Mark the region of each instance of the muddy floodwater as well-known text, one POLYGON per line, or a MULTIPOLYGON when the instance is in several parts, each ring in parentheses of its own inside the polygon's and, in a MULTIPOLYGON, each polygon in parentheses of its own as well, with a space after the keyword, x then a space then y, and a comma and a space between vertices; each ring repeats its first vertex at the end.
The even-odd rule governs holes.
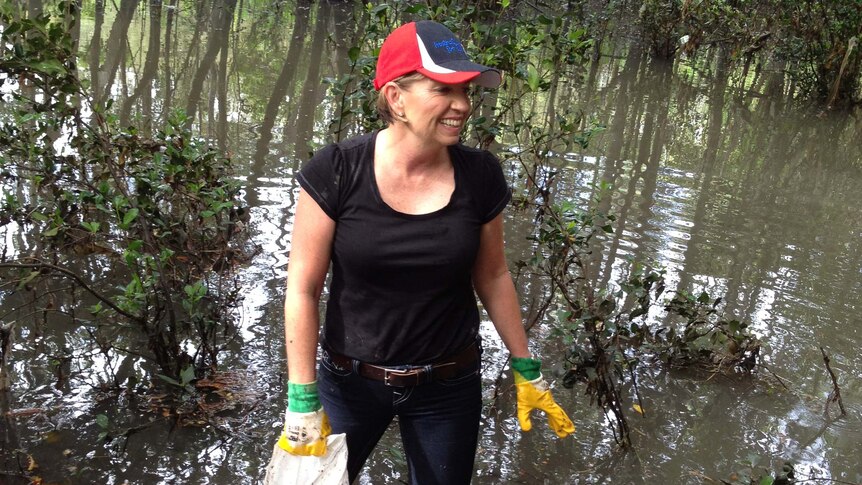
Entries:
MULTIPOLYGON (((852 113, 828 111, 789 97, 780 68, 742 74, 724 62, 659 62, 623 34, 601 43, 601 56, 585 64, 578 79, 560 79, 555 103, 582 112, 596 132, 587 148, 552 153, 555 198, 588 205, 601 185, 603 205, 618 218, 605 244, 598 280, 611 285, 632 260, 652 260, 665 269, 669 290, 706 291, 723 299, 723 310, 747 322, 764 345, 761 356, 766 367, 747 379, 668 371, 658 364, 641 367, 639 385, 644 413, 630 412, 634 450, 620 452, 601 412, 578 386, 567 390, 559 383, 565 346, 551 335, 552 318, 531 329, 532 348, 544 359, 558 399, 578 427, 575 436, 560 441, 540 421, 529 434, 518 430, 507 358, 489 322, 483 322, 485 406, 474 484, 696 484, 729 479, 738 471, 780 470, 785 460, 794 463, 798 478, 816 477, 816 483, 862 483, 862 189, 862 120, 852 113), (820 348, 828 353, 848 415, 838 419, 835 404, 826 409, 832 385, 820 348)), ((121 121, 152 129, 177 107, 192 113, 198 133, 231 155, 243 180, 253 238, 262 250, 241 273, 243 301, 238 313, 239 337, 223 356, 230 388, 246 399, 240 416, 225 410, 223 423, 181 426, 168 420, 143 425, 159 407, 140 396, 101 388, 118 365, 95 352, 70 361, 67 382, 57 383, 54 356, 63 348, 74 354, 83 337, 63 325, 19 326, 11 352, 12 390, 0 395, 4 471, 36 466, 45 484, 258 484, 279 431, 286 385, 281 302, 290 246, 291 217, 299 188, 294 176, 311 151, 332 140, 330 124, 337 109, 328 81, 346 73, 353 34, 363 7, 350 2, 305 2, 84 0, 79 33, 79 70, 96 99, 115 98, 113 109, 121 121), (104 443, 97 415, 105 415, 127 434, 104 443)), ((406 466, 394 425, 380 443, 359 483, 407 483, 406 466)), ((507 252, 512 268, 532 255, 535 213, 510 207, 506 212, 507 252)), ((516 195, 526 193, 522 169, 512 156, 520 149, 504 137, 493 144, 516 195)), ((536 298, 536 288, 527 277, 518 280, 525 307, 536 298)), ((25 483, 12 476, 0 475, 0 483, 25 483)), ((13 245, 21 235, 3 233, 13 245)), ((507 82, 499 96, 512 93, 507 82)))

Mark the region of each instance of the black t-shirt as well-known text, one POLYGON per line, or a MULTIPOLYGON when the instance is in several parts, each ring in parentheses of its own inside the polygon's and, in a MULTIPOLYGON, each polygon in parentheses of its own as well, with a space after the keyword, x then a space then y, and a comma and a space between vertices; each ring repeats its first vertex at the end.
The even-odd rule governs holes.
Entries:
POLYGON ((365 362, 389 365, 430 363, 460 350, 476 338, 479 326, 479 314, 471 280, 471 271, 478 251, 481 226, 495 218, 512 198, 498 160, 489 152, 456 145, 448 147, 455 174, 455 188, 449 202, 444 208, 428 214, 414 215, 397 212, 382 200, 375 180, 373 158, 377 131, 322 148, 301 170, 298 179, 300 184, 336 224, 332 253, 332 276, 323 333, 323 347, 365 362))

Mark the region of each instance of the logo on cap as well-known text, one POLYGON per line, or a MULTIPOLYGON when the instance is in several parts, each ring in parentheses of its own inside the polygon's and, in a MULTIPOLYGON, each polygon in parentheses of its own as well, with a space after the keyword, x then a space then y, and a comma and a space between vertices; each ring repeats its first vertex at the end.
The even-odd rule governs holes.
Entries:
POLYGON ((445 48, 448 53, 458 52, 466 54, 466 53, 460 42, 456 38, 452 38, 446 40, 438 41, 433 44, 435 48, 445 48))

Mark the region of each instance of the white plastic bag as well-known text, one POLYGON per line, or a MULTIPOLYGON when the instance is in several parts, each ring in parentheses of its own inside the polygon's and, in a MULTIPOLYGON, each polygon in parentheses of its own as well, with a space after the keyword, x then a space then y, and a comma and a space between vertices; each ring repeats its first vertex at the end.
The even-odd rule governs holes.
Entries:
POLYGON ((299 456, 288 453, 276 444, 270 461, 266 469, 264 485, 349 485, 347 467, 347 455, 346 436, 344 433, 327 436, 327 452, 322 456, 299 456))

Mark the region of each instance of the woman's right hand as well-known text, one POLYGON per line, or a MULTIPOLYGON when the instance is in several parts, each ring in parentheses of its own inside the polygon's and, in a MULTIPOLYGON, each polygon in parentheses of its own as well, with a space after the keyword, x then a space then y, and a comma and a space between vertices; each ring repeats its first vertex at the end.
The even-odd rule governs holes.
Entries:
POLYGON ((322 408, 314 412, 302 413, 287 411, 283 431, 277 444, 284 450, 294 455, 309 456, 307 455, 320 456, 326 454, 326 442, 331 430, 328 418, 322 408))
POLYGON ((319 401, 316 381, 308 384, 300 384, 288 383, 288 408, 285 415, 284 427, 278 442, 279 446, 289 453, 296 455, 309 456, 307 455, 321 456, 325 454, 327 437, 332 433, 328 418, 319 401))

